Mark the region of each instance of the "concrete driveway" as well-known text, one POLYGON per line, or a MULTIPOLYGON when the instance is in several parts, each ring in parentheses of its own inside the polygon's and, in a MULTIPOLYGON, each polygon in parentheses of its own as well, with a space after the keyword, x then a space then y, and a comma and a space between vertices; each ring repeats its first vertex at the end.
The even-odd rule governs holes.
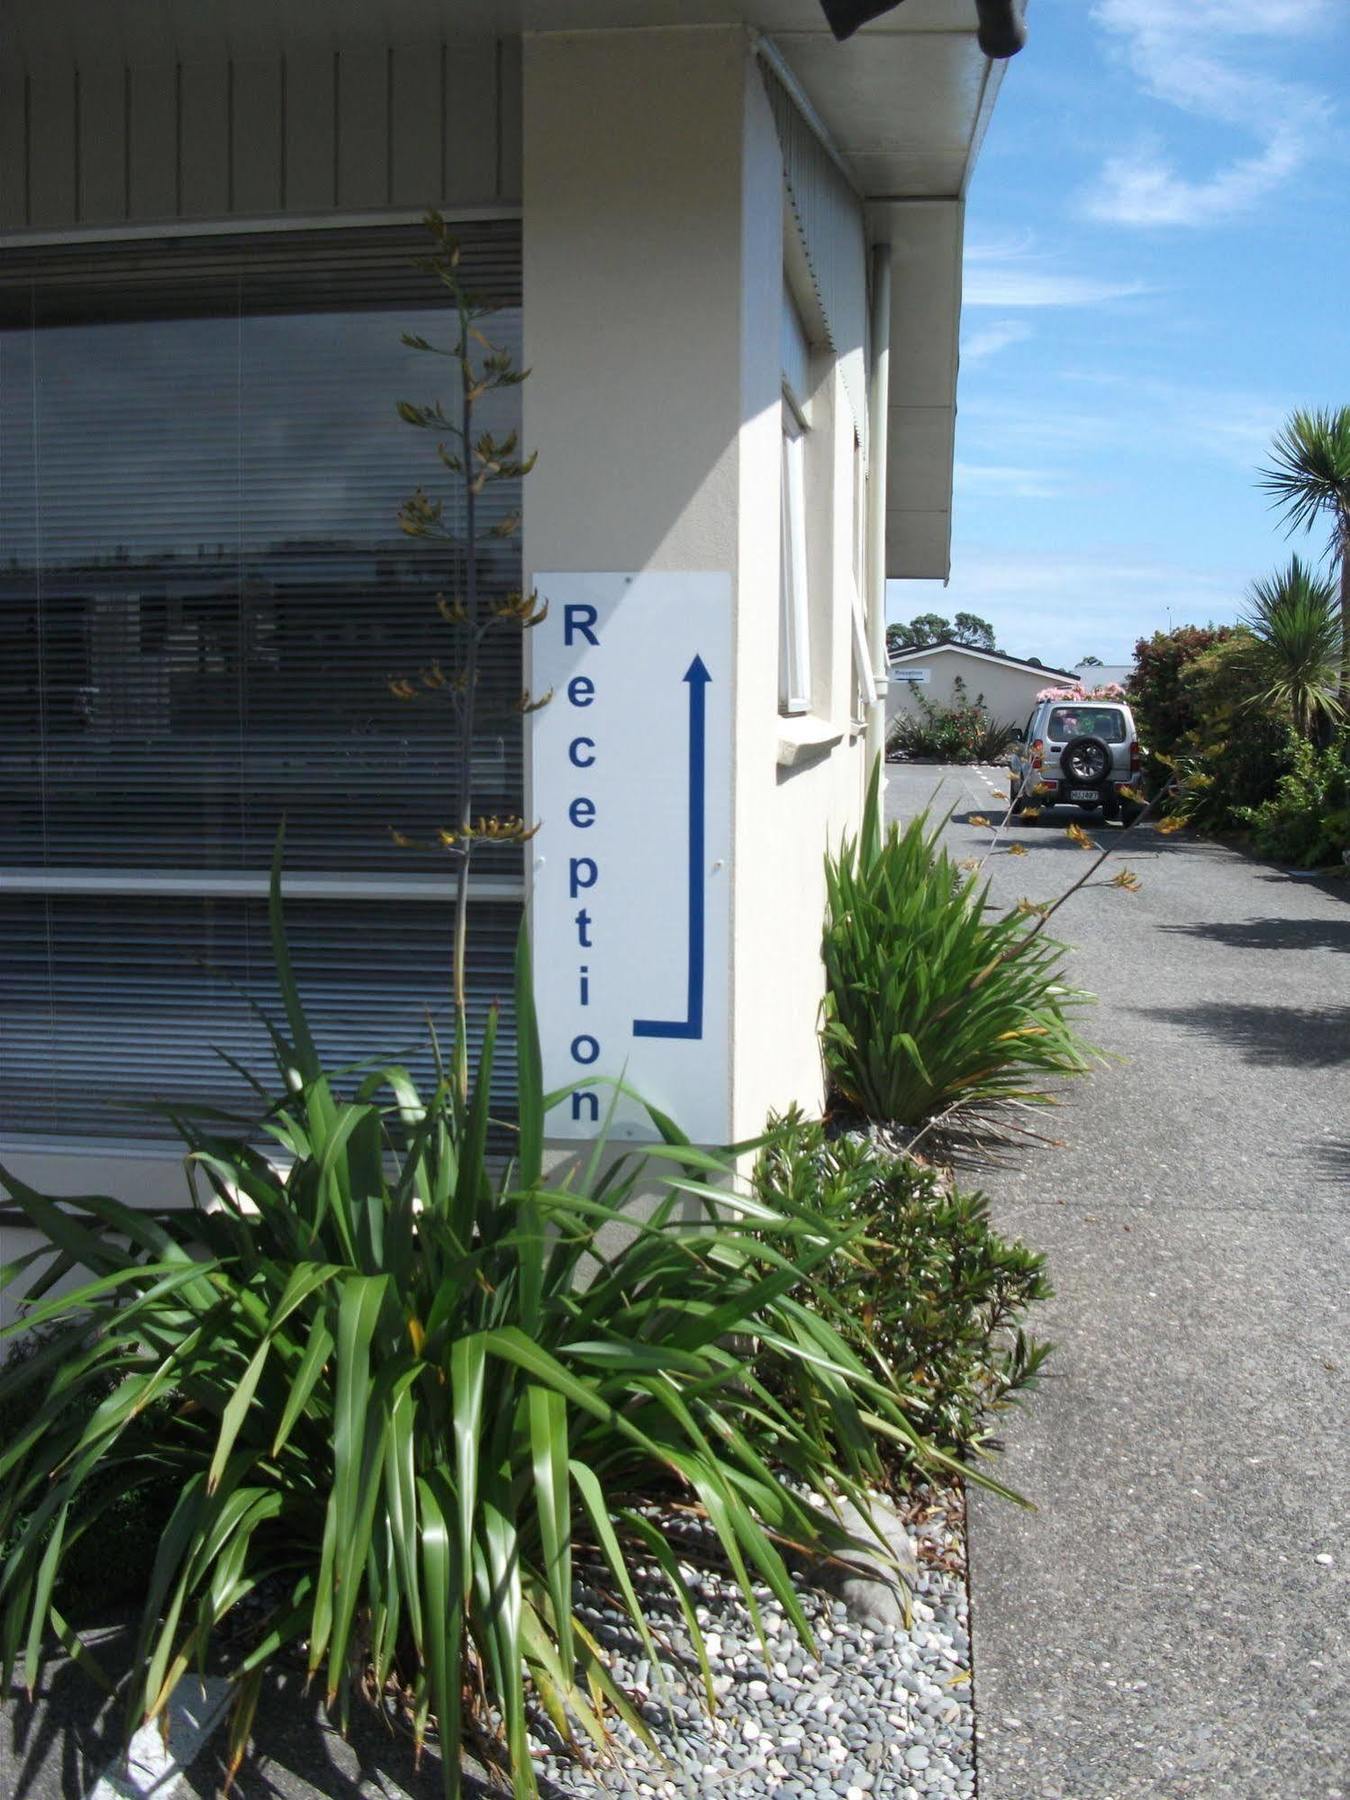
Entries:
MULTIPOLYGON (((1007 1427, 1010 1450, 997 1471, 1040 1508, 1030 1515, 976 1493, 970 1527, 980 1800, 1193 1800, 1333 1800, 1350 1795, 1350 1254, 1350 881, 1303 881, 1226 848, 1107 826, 1143 890, 1085 889, 1056 916, 1054 933, 1071 947, 1070 978, 1099 996, 1085 1033, 1123 1060, 1071 1088, 1048 1129, 1066 1141, 982 1177, 1000 1226, 1048 1252, 1057 1292, 1039 1329, 1061 1345, 1043 1389, 1007 1427)), ((891 766, 887 811, 905 818, 931 801, 956 808, 947 836, 961 857, 982 853, 990 834, 966 823, 970 812, 1002 817, 1003 771, 891 766)), ((1058 812, 1011 834, 1029 855, 995 854, 987 867, 997 901, 1054 898, 1084 866, 1058 812)))

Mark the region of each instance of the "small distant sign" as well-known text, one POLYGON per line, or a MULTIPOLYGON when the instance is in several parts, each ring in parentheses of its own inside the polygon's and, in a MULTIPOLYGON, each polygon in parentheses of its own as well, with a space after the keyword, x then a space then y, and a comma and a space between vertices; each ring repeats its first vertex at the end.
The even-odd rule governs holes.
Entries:
POLYGON ((890 670, 891 681, 897 683, 907 683, 913 685, 924 685, 930 683, 931 671, 927 668, 901 667, 890 670))

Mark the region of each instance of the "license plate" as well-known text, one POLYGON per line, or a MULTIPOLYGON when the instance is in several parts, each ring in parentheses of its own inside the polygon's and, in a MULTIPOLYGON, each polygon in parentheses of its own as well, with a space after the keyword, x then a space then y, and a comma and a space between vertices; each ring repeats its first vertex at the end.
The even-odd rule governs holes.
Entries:
POLYGON ((1093 804, 1100 804, 1101 796, 1096 789, 1069 789, 1069 799, 1074 802, 1093 804))

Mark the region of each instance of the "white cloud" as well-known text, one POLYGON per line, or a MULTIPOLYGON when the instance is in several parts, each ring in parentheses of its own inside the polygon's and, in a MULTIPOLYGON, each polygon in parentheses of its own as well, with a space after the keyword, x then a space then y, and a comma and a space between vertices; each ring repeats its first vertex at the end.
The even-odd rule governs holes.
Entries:
POLYGON ((1101 390, 1109 399, 1101 411, 1092 415, 1099 420, 1105 415, 1116 419, 1123 433, 1156 449, 1164 432, 1169 444, 1199 451, 1211 459, 1250 473, 1267 458, 1273 438, 1288 409, 1287 398, 1236 389, 1217 389, 1157 376, 1119 375, 1097 372, 1070 377, 1080 388, 1101 390))
POLYGON ((950 583, 894 581, 888 584, 888 617, 905 620, 929 609, 950 618, 958 610, 968 610, 992 622, 1000 649, 1071 670, 1086 653, 1110 663, 1131 662, 1137 638, 1183 623, 1232 622, 1249 576, 1236 571, 1197 567, 1111 549, 1070 553, 975 546, 956 555, 950 583))
POLYGON ((1289 180, 1310 157, 1331 116, 1326 97, 1305 86, 1278 78, 1253 65, 1252 54, 1268 56, 1292 36, 1313 35, 1333 19, 1332 0, 1095 0, 1094 18, 1113 38, 1146 93, 1192 116, 1255 138, 1255 149, 1236 152, 1199 179, 1183 173, 1156 138, 1146 138, 1107 159, 1095 184, 1082 198, 1089 216, 1112 223, 1149 226, 1201 225, 1245 213, 1289 180))
POLYGON ((1050 459, 1099 466, 1101 457, 1117 462, 1123 457, 1186 462, 1199 454, 1205 462, 1239 470, 1250 480, 1268 455, 1271 441, 1289 407, 1289 397, 1239 389, 1225 389, 1155 376, 1089 370, 1067 373, 1038 391, 1033 404, 1024 394, 989 396, 978 389, 961 405, 960 438, 963 453, 974 460, 1036 468, 1050 459))
POLYGON ((963 277, 963 302, 966 307, 1037 308, 1088 306, 1138 295, 1147 291, 1143 283, 1100 278, 1058 270, 1026 240, 1008 242, 974 243, 966 246, 963 277))
POLYGON ((1068 480, 1057 472, 1030 467, 963 462, 958 460, 954 468, 955 484, 958 491, 974 495, 997 495, 1007 498, 1038 500, 1063 498, 1070 490, 1068 480))
POLYGON ((1033 335, 1031 325, 1019 320, 1002 319, 977 326, 963 337, 961 348, 961 363, 967 366, 987 360, 1015 344, 1026 341, 1033 335))

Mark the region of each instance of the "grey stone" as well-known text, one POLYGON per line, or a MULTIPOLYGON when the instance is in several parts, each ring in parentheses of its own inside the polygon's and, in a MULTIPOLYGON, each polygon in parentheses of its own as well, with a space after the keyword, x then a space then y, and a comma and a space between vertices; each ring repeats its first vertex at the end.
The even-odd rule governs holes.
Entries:
POLYGON ((850 1501, 840 1507, 840 1519, 846 1532, 869 1547, 834 1560, 810 1564, 807 1578, 836 1596, 833 1615, 886 1628, 903 1628, 906 1621, 906 1591, 916 1586, 919 1572, 913 1544, 901 1520, 881 1496, 870 1499, 871 1526, 850 1501), (877 1532, 885 1542, 885 1552, 876 1541, 877 1532))

